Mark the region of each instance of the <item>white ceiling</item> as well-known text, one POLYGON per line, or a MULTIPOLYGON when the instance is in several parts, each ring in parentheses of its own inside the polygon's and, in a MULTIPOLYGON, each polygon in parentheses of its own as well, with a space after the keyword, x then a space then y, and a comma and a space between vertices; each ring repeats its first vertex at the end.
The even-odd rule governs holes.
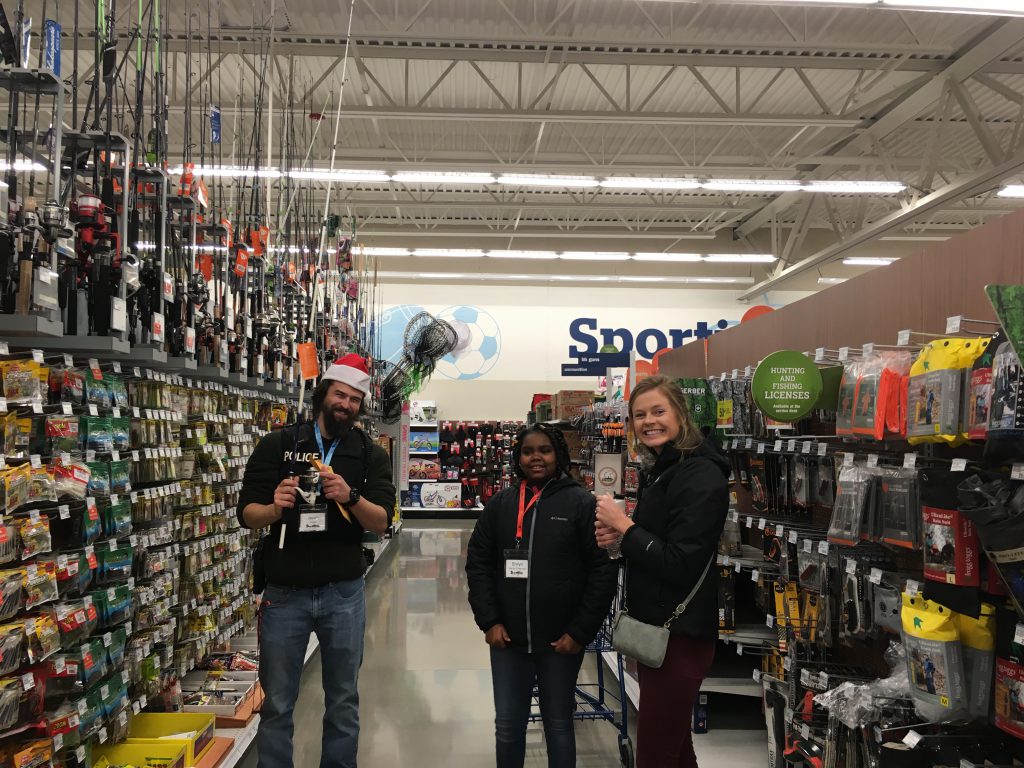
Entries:
MULTIPOLYGON (((1024 179, 1024 19, 970 14, 935 13, 794 3, 636 0, 354 0, 176 0, 169 24, 168 82, 172 155, 181 158, 188 107, 194 160, 242 162, 249 153, 256 119, 256 91, 267 86, 261 119, 262 164, 298 166, 308 150, 313 167, 330 165, 334 111, 344 82, 336 168, 457 170, 609 176, 888 180, 906 183, 905 194, 881 197, 795 193, 672 192, 382 184, 334 185, 335 210, 356 220, 364 243, 377 246, 631 251, 772 252, 781 260, 768 265, 674 264, 672 275, 754 277, 751 296, 768 289, 816 289, 818 275, 841 277, 857 273, 837 263, 849 255, 900 255, 1019 208, 1022 202, 993 197, 1002 184, 1024 179), (204 113, 211 97, 223 109, 223 155, 212 159, 204 146, 204 113), (345 45, 350 7, 353 44, 345 45), (309 112, 328 113, 320 124, 309 119, 309 112), (193 53, 190 90, 187 56, 193 53)), ((467 271, 451 259, 396 259, 386 268, 467 271)), ((116 26, 124 38, 135 24, 136 7, 126 9, 116 26)), ((71 32, 75 0, 57 7, 66 34, 71 32)), ((65 37, 64 74, 73 71, 73 39, 65 37)), ((80 80, 85 80, 92 56, 79 52, 80 80)), ((605 272, 607 265, 574 264, 579 273, 605 272)), ((523 262, 514 272, 543 271, 543 267, 523 262)), ((319 203, 299 197, 311 214, 319 203)), ((26 7, 41 18, 41 1, 26 7)), ((77 0, 87 18, 93 4, 77 0)))

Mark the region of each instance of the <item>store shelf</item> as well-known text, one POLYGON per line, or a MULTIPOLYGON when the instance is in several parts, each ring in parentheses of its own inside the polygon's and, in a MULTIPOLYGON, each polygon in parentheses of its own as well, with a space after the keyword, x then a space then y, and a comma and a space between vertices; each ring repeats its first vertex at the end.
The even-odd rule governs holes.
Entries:
POLYGON ((130 343, 111 336, 76 336, 46 337, 42 336, 31 340, 31 347, 40 349, 87 354, 93 354, 98 356, 125 355, 130 351, 130 343))
MULTIPOLYGON (((633 676, 623 669, 625 677, 625 682, 624 686, 628 700, 630 701, 634 708, 639 709, 640 690, 638 681, 633 676)), ((601 655, 608 668, 615 679, 619 681, 619 672, 617 654, 613 651, 604 651, 601 655)))
POLYGON ((438 455, 439 451, 410 451, 409 454, 411 456, 434 456, 438 455))
POLYGON ((51 71, 46 69, 23 68, 0 69, 0 89, 9 90, 17 90, 23 92, 36 92, 53 95, 66 92, 66 88, 62 80, 51 71))
POLYGON ((462 508, 434 508, 412 507, 402 507, 403 517, 408 520, 476 520, 484 507, 462 508))
MULTIPOLYGON (((52 321, 37 315, 0 315, 0 338, 19 337, 51 337, 64 338, 64 328, 61 322, 52 321)), ((33 346, 39 346, 33 339, 33 346)))
POLYGON ((410 430, 422 429, 437 430, 439 425, 435 422, 436 423, 411 423, 409 426, 410 430))
MULTIPOLYGON (((762 694, 762 687, 751 679, 746 679, 727 677, 707 677, 703 682, 700 689, 702 693, 716 693, 760 698, 762 694)), ((633 676, 624 670, 625 678, 625 688, 627 697, 635 708, 639 708, 639 683, 633 676)), ((602 652, 602 658, 616 680, 619 678, 618 671, 617 654, 613 651, 602 652)))
POLYGON ((205 365, 196 367, 195 374, 197 378, 218 381, 228 381, 229 375, 227 371, 218 366, 205 365))
POLYGON ((130 349, 126 356, 129 361, 143 365, 162 365, 167 364, 168 358, 168 353, 161 346, 153 345, 139 345, 130 349))
MULTIPOLYGON (((242 762, 249 750, 254 744, 260 721, 260 716, 257 712, 243 729, 221 729, 217 731, 219 736, 235 739, 232 748, 216 768, 235 768, 242 762)), ((319 649, 318 639, 315 634, 311 634, 305 655, 304 666, 308 664, 319 649)), ((395 538, 387 538, 382 540, 379 550, 373 564, 368 567, 366 574, 367 578, 379 562, 381 557, 395 538)), ((401 530, 400 524, 397 530, 401 530)))

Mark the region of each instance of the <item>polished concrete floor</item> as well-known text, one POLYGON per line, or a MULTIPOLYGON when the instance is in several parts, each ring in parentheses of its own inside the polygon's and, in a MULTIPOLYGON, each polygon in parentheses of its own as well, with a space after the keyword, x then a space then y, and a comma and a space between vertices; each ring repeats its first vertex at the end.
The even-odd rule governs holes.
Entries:
MULTIPOLYGON (((402 768, 406 766, 488 768, 494 765, 492 697, 487 645, 473 621, 468 604, 464 563, 471 522, 446 521, 443 525, 415 522, 408 524, 368 577, 366 651, 360 678, 361 708, 360 768, 402 768)), ((296 713, 295 768, 314 768, 319 765, 323 699, 319 653, 304 671, 296 713)), ((765 734, 756 730, 714 730, 695 738, 698 757, 704 766, 761 766, 766 761, 765 734)), ((577 722, 578 767, 618 766, 618 729, 609 722, 577 722)), ((529 727, 527 768, 547 766, 540 724, 529 727)), ((584 666, 583 677, 591 681, 596 673, 596 659, 590 656, 584 666)), ((255 748, 242 763, 242 768, 257 768, 255 748)), ((635 712, 629 711, 632 735, 635 739, 635 712)))

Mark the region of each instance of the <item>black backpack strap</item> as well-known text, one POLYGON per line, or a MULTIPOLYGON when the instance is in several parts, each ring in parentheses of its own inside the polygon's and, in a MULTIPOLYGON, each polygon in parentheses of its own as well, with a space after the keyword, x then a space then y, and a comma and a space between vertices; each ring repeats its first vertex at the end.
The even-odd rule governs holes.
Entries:
POLYGON ((363 467, 364 469, 362 481, 358 489, 360 493, 364 490, 368 480, 369 472, 370 455, 372 448, 372 443, 365 431, 357 427, 352 428, 359 434, 362 441, 363 449, 363 467))

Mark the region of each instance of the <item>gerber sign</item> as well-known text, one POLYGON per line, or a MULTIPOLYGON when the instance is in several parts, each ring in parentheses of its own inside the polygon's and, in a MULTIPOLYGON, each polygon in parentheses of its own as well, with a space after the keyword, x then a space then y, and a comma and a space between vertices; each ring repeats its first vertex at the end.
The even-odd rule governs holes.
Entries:
POLYGON ((567 356, 574 361, 562 365, 562 376, 587 376, 604 374, 609 367, 628 367, 630 353, 635 350, 638 357, 650 360, 660 349, 680 347, 688 340, 707 338, 730 325, 728 320, 722 319, 712 323, 700 320, 694 328, 661 330, 657 328, 647 328, 636 333, 626 328, 599 327, 598 319, 584 317, 573 320, 569 327, 570 338, 576 343, 569 346, 567 356))

